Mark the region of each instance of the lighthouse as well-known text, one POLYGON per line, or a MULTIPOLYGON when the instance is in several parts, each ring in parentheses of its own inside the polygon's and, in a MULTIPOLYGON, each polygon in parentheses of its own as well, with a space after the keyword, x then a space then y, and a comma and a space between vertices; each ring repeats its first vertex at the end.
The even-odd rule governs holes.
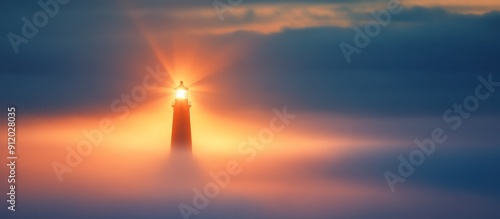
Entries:
POLYGON ((175 87, 175 99, 172 104, 174 110, 173 115, 172 133, 171 140, 171 153, 182 152, 186 152, 191 153, 192 149, 191 127, 190 124, 190 111, 191 104, 188 98, 188 88, 183 85, 183 81, 181 81, 179 86, 175 87))

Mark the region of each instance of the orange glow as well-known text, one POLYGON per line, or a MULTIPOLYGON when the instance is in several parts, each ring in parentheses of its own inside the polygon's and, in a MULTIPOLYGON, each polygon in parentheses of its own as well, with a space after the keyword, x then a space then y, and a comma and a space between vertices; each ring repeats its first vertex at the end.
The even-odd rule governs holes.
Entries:
POLYGON ((410 1, 403 3, 406 5, 411 6, 438 7, 442 7, 456 13, 475 14, 482 14, 496 10, 500 10, 500 2, 496 0, 480 0, 476 1, 460 0, 434 1, 436 0, 413 0, 415 1, 410 1))

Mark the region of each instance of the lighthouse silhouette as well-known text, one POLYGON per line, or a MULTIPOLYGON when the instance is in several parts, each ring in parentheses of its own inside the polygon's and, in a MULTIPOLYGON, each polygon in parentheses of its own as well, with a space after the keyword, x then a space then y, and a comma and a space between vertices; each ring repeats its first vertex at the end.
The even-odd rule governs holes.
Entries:
POLYGON ((173 116, 172 132, 171 143, 171 153, 183 152, 192 153, 192 140, 191 136, 190 115, 190 110, 191 104, 188 98, 188 88, 183 85, 183 81, 181 81, 179 86, 175 87, 175 99, 172 104, 174 109, 173 116))

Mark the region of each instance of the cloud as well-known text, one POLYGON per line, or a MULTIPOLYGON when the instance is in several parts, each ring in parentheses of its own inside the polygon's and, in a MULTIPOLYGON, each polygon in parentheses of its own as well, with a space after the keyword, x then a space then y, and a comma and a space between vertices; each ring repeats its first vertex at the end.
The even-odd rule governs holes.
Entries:
MULTIPOLYGON (((481 16, 465 16, 445 13, 441 10, 431 9, 422 13, 422 8, 408 10, 401 14, 402 20, 395 16, 393 25, 382 31, 381 35, 373 39, 370 45, 359 54, 353 57, 353 63, 347 64, 338 46, 343 41, 352 43, 355 32, 350 28, 318 28, 286 30, 281 33, 263 36, 256 47, 248 54, 246 59, 222 76, 223 84, 236 83, 239 89, 262 93, 266 98, 260 101, 270 104, 278 102, 286 102, 303 109, 333 111, 348 113, 359 113, 395 115, 432 115, 439 116, 454 103, 462 100, 473 93, 478 83, 477 76, 491 74, 497 79, 498 63, 492 59, 500 48, 495 41, 500 33, 493 22, 500 16, 495 12, 481 16), (446 16, 443 20, 423 21, 422 17, 431 14, 446 16), (245 79, 235 80, 241 77, 245 79)), ((491 99, 483 105, 478 113, 494 113, 498 108, 498 95, 493 95, 491 99)), ((255 95, 255 99, 245 98, 250 103, 256 102, 259 96, 255 95)))
MULTIPOLYGON (((107 109, 112 101, 135 86, 145 73, 146 66, 167 61, 178 62, 183 59, 193 59, 183 64, 191 69, 185 75, 211 72, 195 86, 208 84, 219 92, 229 93, 236 89, 239 95, 205 95, 201 101, 214 111, 223 111, 232 108, 273 107, 278 103, 304 110, 372 115, 440 115, 455 102, 459 102, 474 92, 478 76, 492 74, 496 78, 498 65, 494 58, 500 48, 497 42, 500 13, 494 12, 483 15, 463 15, 451 13, 439 8, 409 8, 401 14, 393 17, 394 21, 358 55, 353 56, 353 64, 347 64, 338 45, 343 41, 352 43, 355 32, 349 27, 326 27, 286 29, 279 33, 267 34, 241 31, 225 34, 190 34, 169 32, 159 27, 159 23, 149 24, 151 28, 140 29, 126 14, 75 13, 61 16, 62 21, 54 21, 27 45, 23 45, 21 54, 14 56, 4 40, 2 46, 2 94, 14 90, 13 95, 2 95, 2 103, 17 104, 29 112, 70 112, 86 111, 98 108, 107 109), (77 22, 75 26, 65 26, 65 16, 77 22), (33 91, 44 95, 34 96, 33 91), (158 51, 166 57, 159 58, 158 51), (64 27, 72 31, 58 30, 64 27)), ((499 95, 492 95, 492 99, 484 103, 477 114, 489 114, 499 112, 499 95)), ((162 86, 173 86, 171 81, 162 86)))

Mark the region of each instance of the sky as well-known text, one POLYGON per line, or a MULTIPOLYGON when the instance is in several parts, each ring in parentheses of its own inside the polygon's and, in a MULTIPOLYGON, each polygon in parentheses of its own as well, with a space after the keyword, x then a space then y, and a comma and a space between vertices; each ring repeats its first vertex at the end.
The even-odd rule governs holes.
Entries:
MULTIPOLYGON (((47 7, 54 12, 33 32, 24 28, 25 22, 39 23, 44 21, 32 19, 45 7, 36 2, 5 0, 0 5, 0 77, 1 131, 7 134, 7 108, 15 105, 17 124, 17 211, 10 212, 5 201, 0 205, 2 218, 184 218, 179 206, 183 203, 193 206, 194 191, 214 181, 210 174, 225 170, 232 160, 241 165, 241 171, 230 178, 230 183, 191 218, 496 218, 500 215, 500 178, 497 171, 500 166, 500 96, 499 75, 500 2, 492 0, 400 1, 401 10, 390 14, 390 20, 375 34, 369 35, 366 45, 360 46, 359 30, 366 34, 368 26, 378 21, 373 14, 388 13, 394 1, 382 0, 200 1, 146 0, 60 1, 47 7), (179 160, 169 154, 174 88, 182 80, 189 90, 194 156, 179 160), (68 165, 67 156, 89 138, 97 141, 89 153, 68 172, 61 175, 54 170, 54 163, 68 165), (274 118, 282 122, 283 130, 272 132, 272 137, 259 148, 252 148, 247 141, 254 137, 260 140, 274 118), (342 44, 357 48, 347 59, 342 44), (12 33, 25 39, 24 43, 12 44, 12 33), (391 186, 387 173, 399 176, 397 183, 391 186), (432 153, 421 148, 425 145, 429 150, 431 139, 435 146, 432 153), (101 128, 103 121, 109 125, 109 132, 101 128), (409 168, 400 165, 408 163, 420 163, 409 168), (291 116, 285 122, 282 114, 291 116)), ((3 165, 0 170, 3 183, 7 179, 8 169, 3 165)), ((6 163, 7 148, 3 145, 0 150, 6 163)), ((7 184, 2 183, 1 192, 8 192, 7 184)), ((2 134, 1 141, 7 142, 6 134, 2 134)))

